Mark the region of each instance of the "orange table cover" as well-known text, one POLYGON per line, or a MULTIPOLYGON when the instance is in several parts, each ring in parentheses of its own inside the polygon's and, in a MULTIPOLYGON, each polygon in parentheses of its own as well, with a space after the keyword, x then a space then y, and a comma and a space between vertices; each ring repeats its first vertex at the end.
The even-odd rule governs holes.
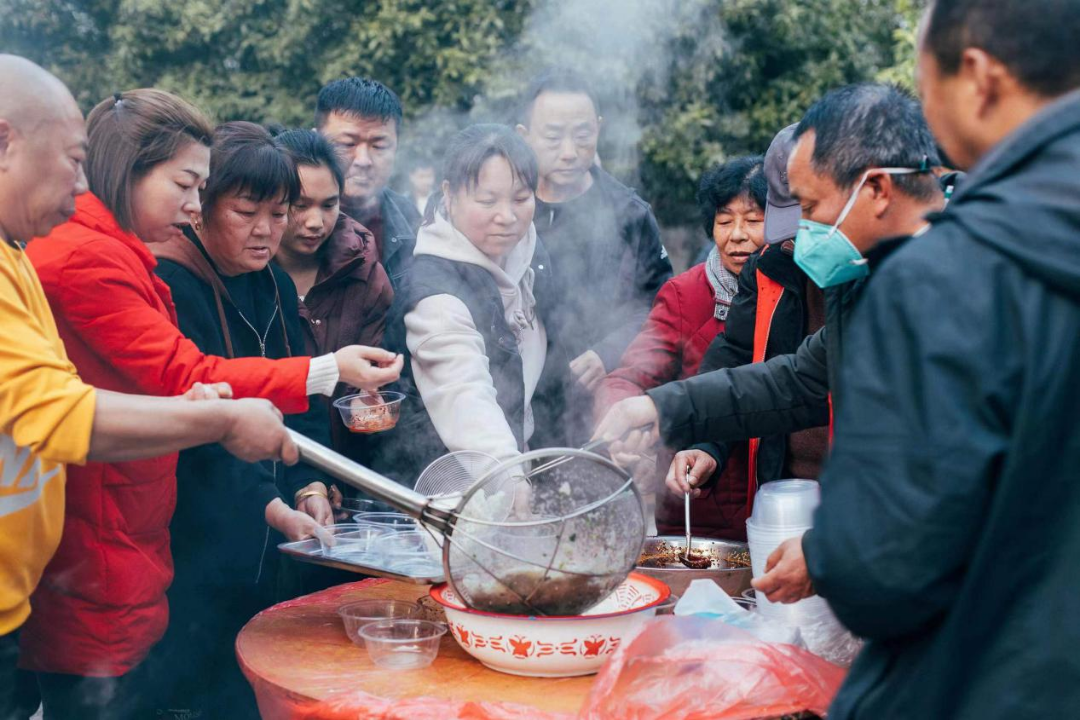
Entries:
POLYGON ((347 602, 374 598, 417 599, 428 594, 429 587, 379 579, 371 579, 339 586, 277 605, 255 616, 241 631, 235 644, 239 664, 255 691, 262 717, 267 720, 340 720, 567 720, 576 716, 593 684, 594 676, 558 679, 518 677, 489 670, 463 651, 449 633, 443 637, 437 659, 429 668, 407 671, 384 670, 373 665, 364 649, 356 646, 347 638, 336 610, 347 602))

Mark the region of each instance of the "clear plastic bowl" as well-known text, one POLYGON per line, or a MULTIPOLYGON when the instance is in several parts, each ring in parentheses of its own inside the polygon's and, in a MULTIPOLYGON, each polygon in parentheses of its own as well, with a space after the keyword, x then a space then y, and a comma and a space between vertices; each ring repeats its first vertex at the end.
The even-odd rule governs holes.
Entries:
POLYGON ((820 487, 816 481, 808 480, 784 480, 763 484, 756 494, 752 513, 747 522, 763 530, 793 528, 804 528, 812 524, 813 514, 820 502, 820 487))
POLYGON ((373 392, 362 391, 356 394, 345 396, 333 402, 334 407, 338 409, 344 423, 351 432, 362 434, 372 434, 386 431, 396 426, 400 416, 401 404, 405 397, 402 393, 389 391, 373 392))
POLYGON ((385 534, 380 541, 380 548, 383 553, 392 559, 396 556, 417 553, 430 554, 424 539, 425 534, 419 531, 407 532, 391 532, 385 534))
POLYGON ((441 639, 448 629, 444 623, 413 619, 391 619, 366 624, 360 628, 359 633, 364 642, 372 662, 381 667, 399 670, 407 670, 423 668, 429 666, 437 656, 441 639))
POLYGON ((333 540, 333 545, 329 544, 324 537, 320 535, 320 546, 324 557, 345 558, 359 562, 376 560, 382 556, 381 542, 391 531, 374 525, 344 524, 335 524, 324 528, 333 540))
POLYGON ((443 565, 436 557, 425 556, 421 557, 398 558, 389 562, 386 569, 392 572, 408 576, 420 578, 436 578, 443 577, 443 565))
POLYGON ((391 619, 407 619, 419 617, 422 609, 418 603, 401 600, 385 599, 373 599, 353 602, 342 606, 338 609, 338 613, 342 620, 347 635, 354 644, 364 647, 364 640, 358 633, 363 626, 375 622, 391 619))
POLYGON ((388 530, 418 531, 419 527, 414 518, 399 512, 360 512, 353 515, 353 522, 363 525, 367 524, 383 526, 388 530))
POLYGON ((355 498, 343 498, 341 504, 341 510, 354 514, 378 512, 379 513, 398 513, 393 507, 385 503, 373 499, 355 498))

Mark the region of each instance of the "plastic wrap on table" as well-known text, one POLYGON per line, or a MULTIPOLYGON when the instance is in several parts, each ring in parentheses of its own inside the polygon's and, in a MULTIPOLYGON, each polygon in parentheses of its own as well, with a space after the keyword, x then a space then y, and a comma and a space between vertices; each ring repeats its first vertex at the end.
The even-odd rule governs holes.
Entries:
POLYGON ((847 673, 842 669, 794 645, 765 643, 747 632, 715 620, 692 616, 659 618, 650 622, 635 639, 622 645, 601 670, 580 716, 581 720, 756 720, 808 712, 823 716, 847 673))

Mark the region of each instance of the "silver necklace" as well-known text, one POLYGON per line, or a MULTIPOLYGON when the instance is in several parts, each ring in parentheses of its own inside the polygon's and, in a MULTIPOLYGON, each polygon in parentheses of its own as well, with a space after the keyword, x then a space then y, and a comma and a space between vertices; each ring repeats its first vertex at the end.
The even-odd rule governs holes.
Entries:
POLYGON ((238 314, 256 336, 259 342, 260 348, 260 356, 266 358, 266 340, 273 322, 276 317, 278 312, 278 308, 275 303, 274 311, 269 321, 265 331, 260 335, 253 325, 235 305, 234 306, 238 314))

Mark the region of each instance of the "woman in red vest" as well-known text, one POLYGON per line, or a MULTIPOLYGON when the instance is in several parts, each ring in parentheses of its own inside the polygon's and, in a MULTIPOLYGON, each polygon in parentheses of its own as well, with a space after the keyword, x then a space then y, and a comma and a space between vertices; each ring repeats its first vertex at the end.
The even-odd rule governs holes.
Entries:
MULTIPOLYGON (((382 350, 355 346, 319 358, 297 357, 275 361, 258 358, 227 359, 204 355, 179 329, 169 288, 153 272, 156 262, 147 245, 176 238, 200 209, 199 190, 208 177, 212 127, 199 111, 176 96, 156 90, 134 90, 105 99, 89 114, 86 170, 91 192, 77 198, 75 215, 48 236, 32 243, 27 252, 41 279, 69 355, 86 381, 110 390, 168 396, 182 393, 196 382, 228 382, 235 397, 267 397, 287 414, 307 411, 309 394, 331 394, 338 380, 372 389, 397 378, 401 362, 382 350)), ((168 528, 176 500, 176 455, 138 462, 93 463, 69 469, 66 516, 62 542, 32 599, 34 613, 22 632, 20 665, 38 673, 46 717, 68 718, 133 717, 140 684, 133 671, 163 634, 169 618, 165 594, 173 575, 168 528)), ((316 523, 311 516, 331 517, 324 487, 309 487, 300 513, 279 500, 267 512, 268 522, 291 538, 310 536, 316 523)))

